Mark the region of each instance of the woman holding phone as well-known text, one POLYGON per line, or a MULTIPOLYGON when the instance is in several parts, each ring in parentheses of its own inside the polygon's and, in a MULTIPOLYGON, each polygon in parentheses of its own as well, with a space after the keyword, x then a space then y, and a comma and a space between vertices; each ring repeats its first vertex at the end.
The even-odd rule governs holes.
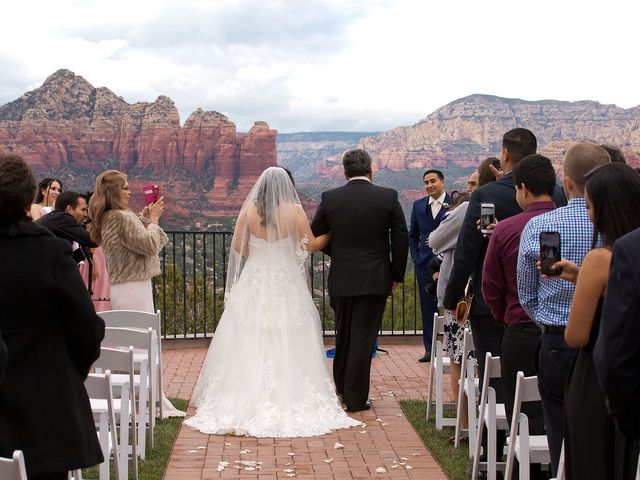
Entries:
MULTIPOLYGON (((163 211, 164 204, 162 197, 147 207, 141 217, 137 215, 129 209, 130 190, 127 175, 116 170, 108 170, 99 175, 96 180, 94 191, 89 203, 89 215, 92 219, 91 238, 103 248, 109 280, 111 305, 114 310, 134 310, 155 313, 151 279, 162 272, 158 255, 169 239, 158 223, 163 211)), ((185 413, 175 409, 162 392, 163 410, 165 416, 184 416, 185 413)))
POLYGON ((564 436, 566 479, 596 478, 619 479, 634 478, 638 455, 638 444, 627 440, 617 428, 607 411, 604 393, 599 385, 593 360, 593 350, 598 336, 601 319, 601 310, 607 285, 613 245, 618 238, 640 227, 640 177, 627 164, 611 163, 596 168, 587 174, 585 198, 589 217, 594 225, 593 249, 586 255, 581 268, 565 259, 552 265, 554 269, 561 269, 559 277, 576 284, 564 340, 571 347, 579 350, 569 376, 565 396, 565 419, 564 436), (603 242, 605 246, 595 247, 603 242))
POLYGON ((163 211, 163 198, 159 199, 145 210, 145 215, 139 217, 129 209, 129 199, 131 194, 126 175, 116 170, 108 170, 97 177, 93 194, 89 206, 89 215, 92 220, 91 236, 94 241, 103 247, 107 270, 111 285, 110 297, 113 310, 133 310, 154 312, 152 289, 152 278, 161 273, 158 254, 169 239, 158 223, 163 211))

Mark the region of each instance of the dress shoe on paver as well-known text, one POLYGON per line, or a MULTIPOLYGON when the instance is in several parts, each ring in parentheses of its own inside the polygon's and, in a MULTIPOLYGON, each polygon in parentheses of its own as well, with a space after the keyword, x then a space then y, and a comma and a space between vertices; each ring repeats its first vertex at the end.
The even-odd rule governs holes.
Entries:
POLYGON ((353 408, 347 407, 346 411, 351 413, 355 412, 368 410, 371 409, 372 406, 370 402, 368 400, 364 405, 364 406, 357 408, 353 408))

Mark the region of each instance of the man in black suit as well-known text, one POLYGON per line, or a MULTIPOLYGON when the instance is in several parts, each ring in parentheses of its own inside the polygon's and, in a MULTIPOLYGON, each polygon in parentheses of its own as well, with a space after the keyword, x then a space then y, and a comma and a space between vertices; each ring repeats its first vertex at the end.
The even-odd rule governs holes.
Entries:
MULTIPOLYGON (((506 132, 503 137, 501 159, 501 169, 504 174, 500 180, 484 185, 472 193, 467 211, 456 246, 453 269, 445 292, 444 303, 445 308, 454 309, 463 295, 468 279, 472 276, 474 294, 470 315, 470 321, 476 349, 481 379, 483 375, 486 352, 491 352, 493 356, 499 356, 501 341, 505 327, 494 319, 481 294, 483 264, 487 249, 488 241, 477 228, 477 222, 480 217, 480 204, 485 203, 495 204, 495 218, 499 221, 522 212, 516 200, 515 186, 512 173, 513 167, 523 158, 536 152, 537 142, 535 135, 529 129, 517 128, 506 132)), ((496 391, 497 400, 502 403, 502 387, 498 378, 492 384, 496 391)))
MULTIPOLYGON (((88 232, 84 227, 84 223, 87 219, 88 211, 87 201, 85 196, 79 193, 71 191, 66 191, 57 197, 54 211, 39 218, 36 223, 48 229, 57 237, 67 240, 72 246, 75 241, 80 247, 93 248, 97 248, 97 244, 92 241, 88 232)), ((77 263, 88 258, 88 251, 80 248, 73 251, 73 256, 77 263)))
POLYGON ((599 381, 606 395, 608 409, 623 434, 630 440, 640 439, 640 367, 640 298, 638 294, 640 290, 640 228, 615 241, 614 245, 607 290, 603 307, 600 331, 594 350, 594 360, 599 381))
POLYGON ((408 234, 405 219, 395 190, 373 185, 371 159, 368 153, 361 149, 346 151, 343 157, 344 170, 348 183, 341 187, 324 192, 312 223, 312 230, 316 236, 331 231, 331 242, 326 252, 332 256, 328 280, 330 301, 336 317, 336 351, 333 370, 337 393, 342 397, 349 413, 370 408, 368 400, 371 358, 388 296, 397 282, 403 282, 408 254, 408 234))

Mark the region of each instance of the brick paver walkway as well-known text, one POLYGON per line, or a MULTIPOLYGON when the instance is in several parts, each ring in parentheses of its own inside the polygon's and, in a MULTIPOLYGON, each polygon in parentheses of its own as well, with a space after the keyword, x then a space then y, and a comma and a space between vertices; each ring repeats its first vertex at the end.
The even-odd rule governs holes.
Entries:
MULTIPOLYGON (((373 361, 371 398, 374 407, 370 410, 354 414, 354 418, 364 421, 367 426, 341 430, 319 437, 280 439, 206 435, 185 426, 181 427, 165 476, 166 480, 183 479, 241 478, 246 479, 285 479, 289 478, 327 480, 379 478, 432 479, 447 479, 441 469, 403 414, 398 399, 425 399, 427 390, 428 364, 420 364, 416 361, 421 353, 421 347, 412 345, 390 345, 383 347, 389 350, 389 355, 381 354, 373 361), (229 462, 223 471, 218 471, 220 462, 229 462), (344 448, 334 449, 336 442, 341 443, 344 448), (381 466, 387 473, 376 472, 381 466)), ((169 397, 190 398, 206 353, 205 349, 168 350, 163 354, 165 391, 169 397)), ((194 407, 190 406, 186 414, 194 415, 194 407)))

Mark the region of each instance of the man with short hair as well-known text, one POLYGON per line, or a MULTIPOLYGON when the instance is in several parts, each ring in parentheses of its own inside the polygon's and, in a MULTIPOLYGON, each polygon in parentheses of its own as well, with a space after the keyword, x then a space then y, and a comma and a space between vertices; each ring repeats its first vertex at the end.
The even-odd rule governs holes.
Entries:
POLYGON ((560 236, 562 257, 580 266, 585 255, 592 248, 593 226, 588 216, 584 197, 585 187, 585 174, 597 166, 611 162, 608 153, 600 146, 589 143, 577 143, 568 150, 563 161, 564 190, 569 200, 568 205, 532 218, 522 231, 518 257, 517 274, 518 293, 521 305, 531 319, 536 321, 542 329, 538 361, 538 380, 551 459, 552 474, 556 476, 563 437, 563 418, 564 392, 568 373, 576 353, 565 343, 564 335, 575 287, 572 283, 552 277, 543 277, 537 270, 540 248, 539 236, 541 232, 558 232, 560 236))
POLYGON ((408 252, 407 228, 397 191, 372 184, 372 168, 370 155, 360 148, 345 152, 343 159, 344 173, 348 181, 346 185, 324 192, 312 223, 312 229, 315 235, 331 232, 331 241, 325 252, 331 256, 331 263, 328 279, 330 302, 336 316, 336 350, 333 365, 333 371, 337 394, 341 395, 349 413, 371 408, 368 401, 371 360, 387 299, 396 283, 403 282, 408 252))
MULTIPOLYGON (((486 353, 490 352, 495 356, 499 355, 504 328, 502 324, 496 321, 482 298, 481 288, 482 284, 482 269, 488 242, 477 228, 477 223, 480 217, 480 204, 485 203, 494 204, 496 220, 501 221, 520 213, 521 209, 516 200, 515 185, 512 172, 514 167, 522 158, 535 153, 537 146, 536 136, 530 131, 523 128, 516 128, 505 133, 503 137, 500 163, 503 176, 498 180, 482 186, 472 193, 456 247, 453 269, 445 292, 444 307, 455 311, 457 303, 463 296, 468 280, 472 277, 474 294, 469 318, 474 339, 481 380, 483 376, 486 353)), ((499 379, 495 379, 490 383, 496 391, 497 401, 502 403, 502 387, 499 379)))
MULTIPOLYGON (((540 329, 521 307, 516 283, 518 254, 521 232, 530 219, 540 214, 556 209, 552 199, 556 184, 556 174, 550 160, 542 155, 528 155, 513 167, 513 174, 516 190, 516 201, 524 211, 498 223, 492 233, 484 262, 482 278, 482 295, 494 318, 505 326, 500 352, 501 373, 507 418, 511 423, 515 393, 517 371, 523 371, 526 376, 536 375, 535 358, 541 333, 540 329)), ((528 416, 530 424, 530 434, 544 434, 544 422, 541 407, 538 402, 523 404, 523 412, 528 416)))
POLYGON ((444 174, 439 170, 431 169, 422 174, 427 196, 414 202, 412 208, 409 231, 410 250, 418 283, 423 327, 423 341, 425 352, 423 356, 419 358, 419 362, 429 362, 433 329, 433 316, 437 309, 437 300, 435 294, 435 282, 429 272, 428 265, 434 257, 433 253, 427 242, 429 236, 439 225, 451 203, 451 198, 445 190, 444 174))
POLYGON ((477 189, 478 187, 479 174, 477 170, 475 170, 469 177, 468 181, 467 182, 467 192, 471 193, 477 189))
MULTIPOLYGON (((55 236, 68 240, 71 245, 75 242, 82 247, 97 248, 98 245, 93 242, 83 224, 87 219, 88 210, 87 205, 86 196, 76 192, 70 191, 66 191, 59 195, 56 201, 54 211, 39 218, 36 222, 42 226, 48 228, 55 236)), ((87 254, 77 247, 73 252, 74 259, 78 262, 85 260, 87 254)))

